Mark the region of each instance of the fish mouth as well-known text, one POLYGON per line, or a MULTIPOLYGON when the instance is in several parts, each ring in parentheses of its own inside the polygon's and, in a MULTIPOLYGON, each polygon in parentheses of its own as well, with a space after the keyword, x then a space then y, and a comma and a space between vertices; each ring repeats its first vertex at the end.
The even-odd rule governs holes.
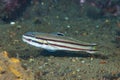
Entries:
POLYGON ((23 35, 22 38, 23 41, 29 43, 29 42, 33 42, 33 41, 30 37, 23 35))
POLYGON ((23 34, 22 39, 23 41, 27 43, 32 45, 32 44, 36 43, 37 44, 44 44, 41 42, 37 40, 39 39, 36 39, 36 38, 24 35, 23 34))
POLYGON ((31 39, 26 38, 23 34, 22 39, 22 40, 26 40, 30 41, 31 39))

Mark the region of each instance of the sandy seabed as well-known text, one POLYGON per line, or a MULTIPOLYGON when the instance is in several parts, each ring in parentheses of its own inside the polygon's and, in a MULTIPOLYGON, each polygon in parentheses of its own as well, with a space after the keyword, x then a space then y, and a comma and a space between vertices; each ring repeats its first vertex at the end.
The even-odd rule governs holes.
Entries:
MULTIPOLYGON (((75 7, 68 7, 64 8, 66 5, 61 6, 57 5, 57 10, 56 8, 51 6, 49 10, 49 12, 47 12, 46 8, 37 5, 36 5, 29 7, 22 18, 23 19, 17 20, 16 19, 15 24, 11 24, 7 23, 7 24, 1 22, 0 27, 0 51, 4 51, 4 50, 9 52, 9 56, 12 57, 19 58, 24 68, 30 69, 34 74, 35 80, 120 80, 120 49, 119 44, 115 41, 116 31, 120 29, 118 25, 117 26, 117 22, 120 22, 119 18, 112 18, 114 19, 108 18, 94 20, 84 16, 80 16, 80 10, 77 14, 76 12, 77 12, 75 4, 72 5, 75 7), (99 53, 91 55, 83 52, 71 52, 63 51, 49 52, 45 50, 37 48, 34 47, 27 44, 22 41, 22 35, 27 32, 30 32, 28 31, 33 31, 49 33, 60 32, 64 33, 67 36, 69 36, 78 40, 88 42, 94 42, 98 44, 98 47, 99 53), (36 10, 37 10, 40 9, 41 15, 34 15, 36 10), (25 15, 28 11, 31 11, 29 14, 25 15), (33 13, 31 10, 35 10, 34 11, 33 13)), ((49 4, 45 1, 44 2, 45 4, 49 4)))

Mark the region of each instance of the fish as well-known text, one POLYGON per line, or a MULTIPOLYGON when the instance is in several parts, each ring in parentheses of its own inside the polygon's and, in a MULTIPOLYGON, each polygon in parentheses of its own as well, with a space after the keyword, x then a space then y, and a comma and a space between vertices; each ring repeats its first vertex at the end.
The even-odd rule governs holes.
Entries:
POLYGON ((25 42, 33 46, 40 48, 42 48, 49 51, 53 51, 53 52, 58 50, 67 51, 81 51, 89 53, 95 53, 97 52, 96 47, 97 44, 95 43, 89 43, 77 40, 73 38, 65 36, 64 34, 60 33, 53 34, 51 33, 52 34, 48 33, 36 32, 28 32, 24 34, 23 33, 22 38, 23 42, 25 42))

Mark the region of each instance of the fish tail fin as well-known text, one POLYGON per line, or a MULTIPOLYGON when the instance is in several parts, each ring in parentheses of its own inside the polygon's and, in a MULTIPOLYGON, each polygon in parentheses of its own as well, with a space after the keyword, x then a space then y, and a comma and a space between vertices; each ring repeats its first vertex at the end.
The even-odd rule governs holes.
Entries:
POLYGON ((92 54, 99 52, 96 50, 90 50, 85 52, 92 54))
POLYGON ((93 45, 89 48, 91 49, 86 51, 86 52, 91 54, 96 53, 98 52, 97 47, 96 45, 93 45))

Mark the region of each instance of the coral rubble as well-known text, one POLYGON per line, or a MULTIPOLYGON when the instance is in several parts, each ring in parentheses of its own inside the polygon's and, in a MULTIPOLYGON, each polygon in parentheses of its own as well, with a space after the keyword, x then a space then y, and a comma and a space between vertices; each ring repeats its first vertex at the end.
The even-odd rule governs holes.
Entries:
POLYGON ((34 80, 34 78, 31 72, 30 71, 26 71, 21 65, 20 60, 16 58, 10 58, 9 59, 8 54, 5 50, 4 52, 1 52, 0 55, 0 80, 34 80))

